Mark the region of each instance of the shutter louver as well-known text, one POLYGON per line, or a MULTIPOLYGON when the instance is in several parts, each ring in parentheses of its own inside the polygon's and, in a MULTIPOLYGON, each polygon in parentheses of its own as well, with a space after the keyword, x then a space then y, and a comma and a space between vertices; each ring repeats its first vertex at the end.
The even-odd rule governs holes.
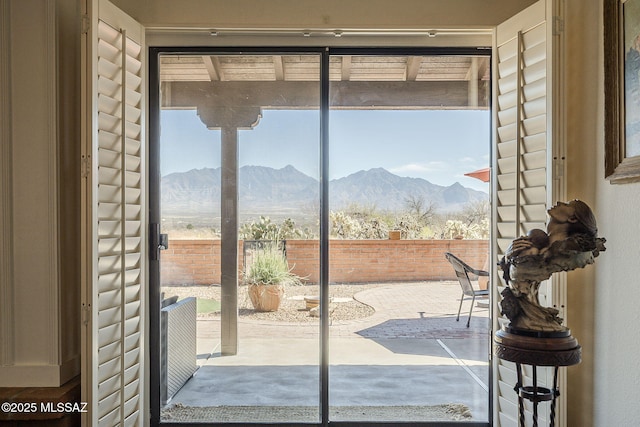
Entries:
MULTIPOLYGON (((496 265, 513 240, 535 228, 546 229, 547 211, 553 189, 548 181, 551 168, 549 120, 547 116, 550 92, 548 73, 549 68, 548 59, 546 5, 544 0, 535 4, 498 27, 495 63, 495 73, 496 143, 495 156, 496 182, 494 200, 495 206, 494 251, 496 265)), ((496 369, 497 421, 500 426, 518 426, 517 394, 513 391, 517 380, 514 363, 497 359, 495 363, 496 369)), ((539 300, 544 307, 553 304, 549 283, 543 283, 540 288, 539 300)), ((552 374, 550 368, 538 368, 538 386, 549 386, 552 374)), ((548 425, 548 405, 539 405, 539 424, 548 425)), ((499 295, 507 286, 500 271, 496 271, 495 278, 499 295)), ((532 384, 533 373, 530 366, 524 365, 525 384, 532 384)), ((527 423, 532 419, 532 405, 525 398, 525 406, 527 423)), ((500 328, 509 320, 498 315, 495 327, 500 328)))
POLYGON ((142 331, 143 313, 144 198, 143 183, 143 63, 141 42, 128 37, 125 29, 118 29, 99 18, 96 31, 97 38, 96 85, 95 139, 92 150, 93 170, 94 259, 93 278, 93 352, 95 363, 93 367, 92 415, 91 426, 131 426, 142 425, 143 337, 142 331))

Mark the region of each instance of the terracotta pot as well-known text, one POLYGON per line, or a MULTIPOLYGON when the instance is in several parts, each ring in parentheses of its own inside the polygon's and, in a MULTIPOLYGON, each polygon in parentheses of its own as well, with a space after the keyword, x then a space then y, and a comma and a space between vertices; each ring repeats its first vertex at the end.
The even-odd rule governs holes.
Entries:
POLYGON ((255 310, 262 312, 268 312, 277 311, 284 296, 284 286, 279 285, 252 284, 248 286, 248 293, 255 310))

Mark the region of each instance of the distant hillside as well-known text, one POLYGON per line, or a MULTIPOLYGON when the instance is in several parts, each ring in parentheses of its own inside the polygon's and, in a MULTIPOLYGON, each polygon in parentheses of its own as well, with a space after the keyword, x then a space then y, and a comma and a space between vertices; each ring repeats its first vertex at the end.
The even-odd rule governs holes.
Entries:
POLYGON ((333 209, 346 206, 351 203, 373 206, 380 209, 394 211, 401 210, 406 207, 406 200, 410 197, 424 200, 428 203, 433 202, 439 211, 444 212, 458 211, 468 202, 488 199, 488 194, 464 187, 457 182, 447 187, 434 184, 420 178, 401 177, 393 174, 382 168, 376 168, 365 171, 360 171, 343 178, 333 180, 330 184, 330 203, 333 209))
MULTIPOLYGON (((366 170, 330 182, 330 206, 332 210, 338 210, 352 204, 358 204, 383 210, 401 210, 405 208, 407 197, 421 198, 428 202, 433 202, 442 213, 460 210, 467 202, 489 199, 486 193, 464 187, 457 182, 447 187, 433 184, 424 179, 401 177, 393 174, 382 168, 366 170)), ((306 175, 289 165, 281 169, 258 166, 245 166, 240 168, 239 181, 239 200, 242 211, 268 214, 275 211, 280 213, 293 212, 318 206, 319 184, 317 180, 306 175)), ((187 215, 210 214, 219 215, 220 195, 220 168, 203 168, 181 173, 174 173, 163 177, 161 184, 161 199, 163 212, 172 215, 187 215)))

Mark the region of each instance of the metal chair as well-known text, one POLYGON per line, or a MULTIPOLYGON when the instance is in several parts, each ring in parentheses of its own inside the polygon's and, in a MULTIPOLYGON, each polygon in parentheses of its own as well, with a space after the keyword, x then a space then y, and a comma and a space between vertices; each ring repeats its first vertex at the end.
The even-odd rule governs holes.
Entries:
POLYGON ((463 301, 471 296, 472 302, 466 327, 469 327, 473 308, 475 304, 475 300, 477 296, 489 296, 489 290, 476 290, 473 286, 469 275, 482 276, 489 276, 488 271, 474 269, 454 255, 446 251, 445 255, 446 259, 451 263, 455 271, 458 280, 462 289, 462 295, 456 320, 459 321, 460 314, 463 301))

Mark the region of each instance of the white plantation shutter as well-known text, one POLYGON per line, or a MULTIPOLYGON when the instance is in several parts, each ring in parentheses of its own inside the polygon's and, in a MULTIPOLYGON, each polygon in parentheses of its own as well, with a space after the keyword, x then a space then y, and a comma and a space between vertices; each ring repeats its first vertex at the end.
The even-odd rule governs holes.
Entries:
POLYGON ((85 400, 91 404, 87 424, 93 426, 134 426, 143 424, 144 370, 143 355, 145 240, 144 137, 143 108, 144 104, 143 53, 143 28, 106 1, 96 2, 95 20, 91 21, 87 43, 92 45, 86 63, 92 65, 88 78, 91 93, 90 130, 89 145, 86 149, 87 168, 88 232, 87 238, 92 250, 85 301, 87 316, 86 345, 88 354, 85 377, 91 380, 85 391, 85 400))
MULTIPOLYGON (((551 62, 558 42, 554 39, 551 14, 555 11, 554 2, 541 0, 499 26, 496 31, 494 62, 494 107, 496 111, 495 150, 494 225, 493 244, 496 264, 513 240, 535 228, 546 229, 547 209, 557 198, 562 199, 561 186, 557 181, 560 177, 553 175, 552 160, 561 141, 555 138, 552 102, 554 66, 551 62)), ((498 426, 518 426, 517 393, 513 390, 517 380, 514 363, 494 358, 495 374, 494 400, 496 413, 494 420, 498 426)), ((558 304, 558 283, 552 287, 549 280, 541 285, 539 299, 542 306, 558 304)), ((553 382, 552 368, 538 368, 538 385, 550 387, 553 382)), ((548 425, 549 405, 543 402, 539 406, 540 425, 548 425)), ((498 295, 506 288, 501 272, 494 267, 498 295)), ((565 425, 562 397, 556 411, 559 416, 557 426, 565 425)), ((524 385, 532 384, 532 368, 526 365, 524 385)), ((525 399, 527 423, 531 422, 532 405, 525 399)), ((495 327, 499 328, 509 320, 497 314, 495 327)), ((560 389, 565 390, 561 376, 560 389)))

